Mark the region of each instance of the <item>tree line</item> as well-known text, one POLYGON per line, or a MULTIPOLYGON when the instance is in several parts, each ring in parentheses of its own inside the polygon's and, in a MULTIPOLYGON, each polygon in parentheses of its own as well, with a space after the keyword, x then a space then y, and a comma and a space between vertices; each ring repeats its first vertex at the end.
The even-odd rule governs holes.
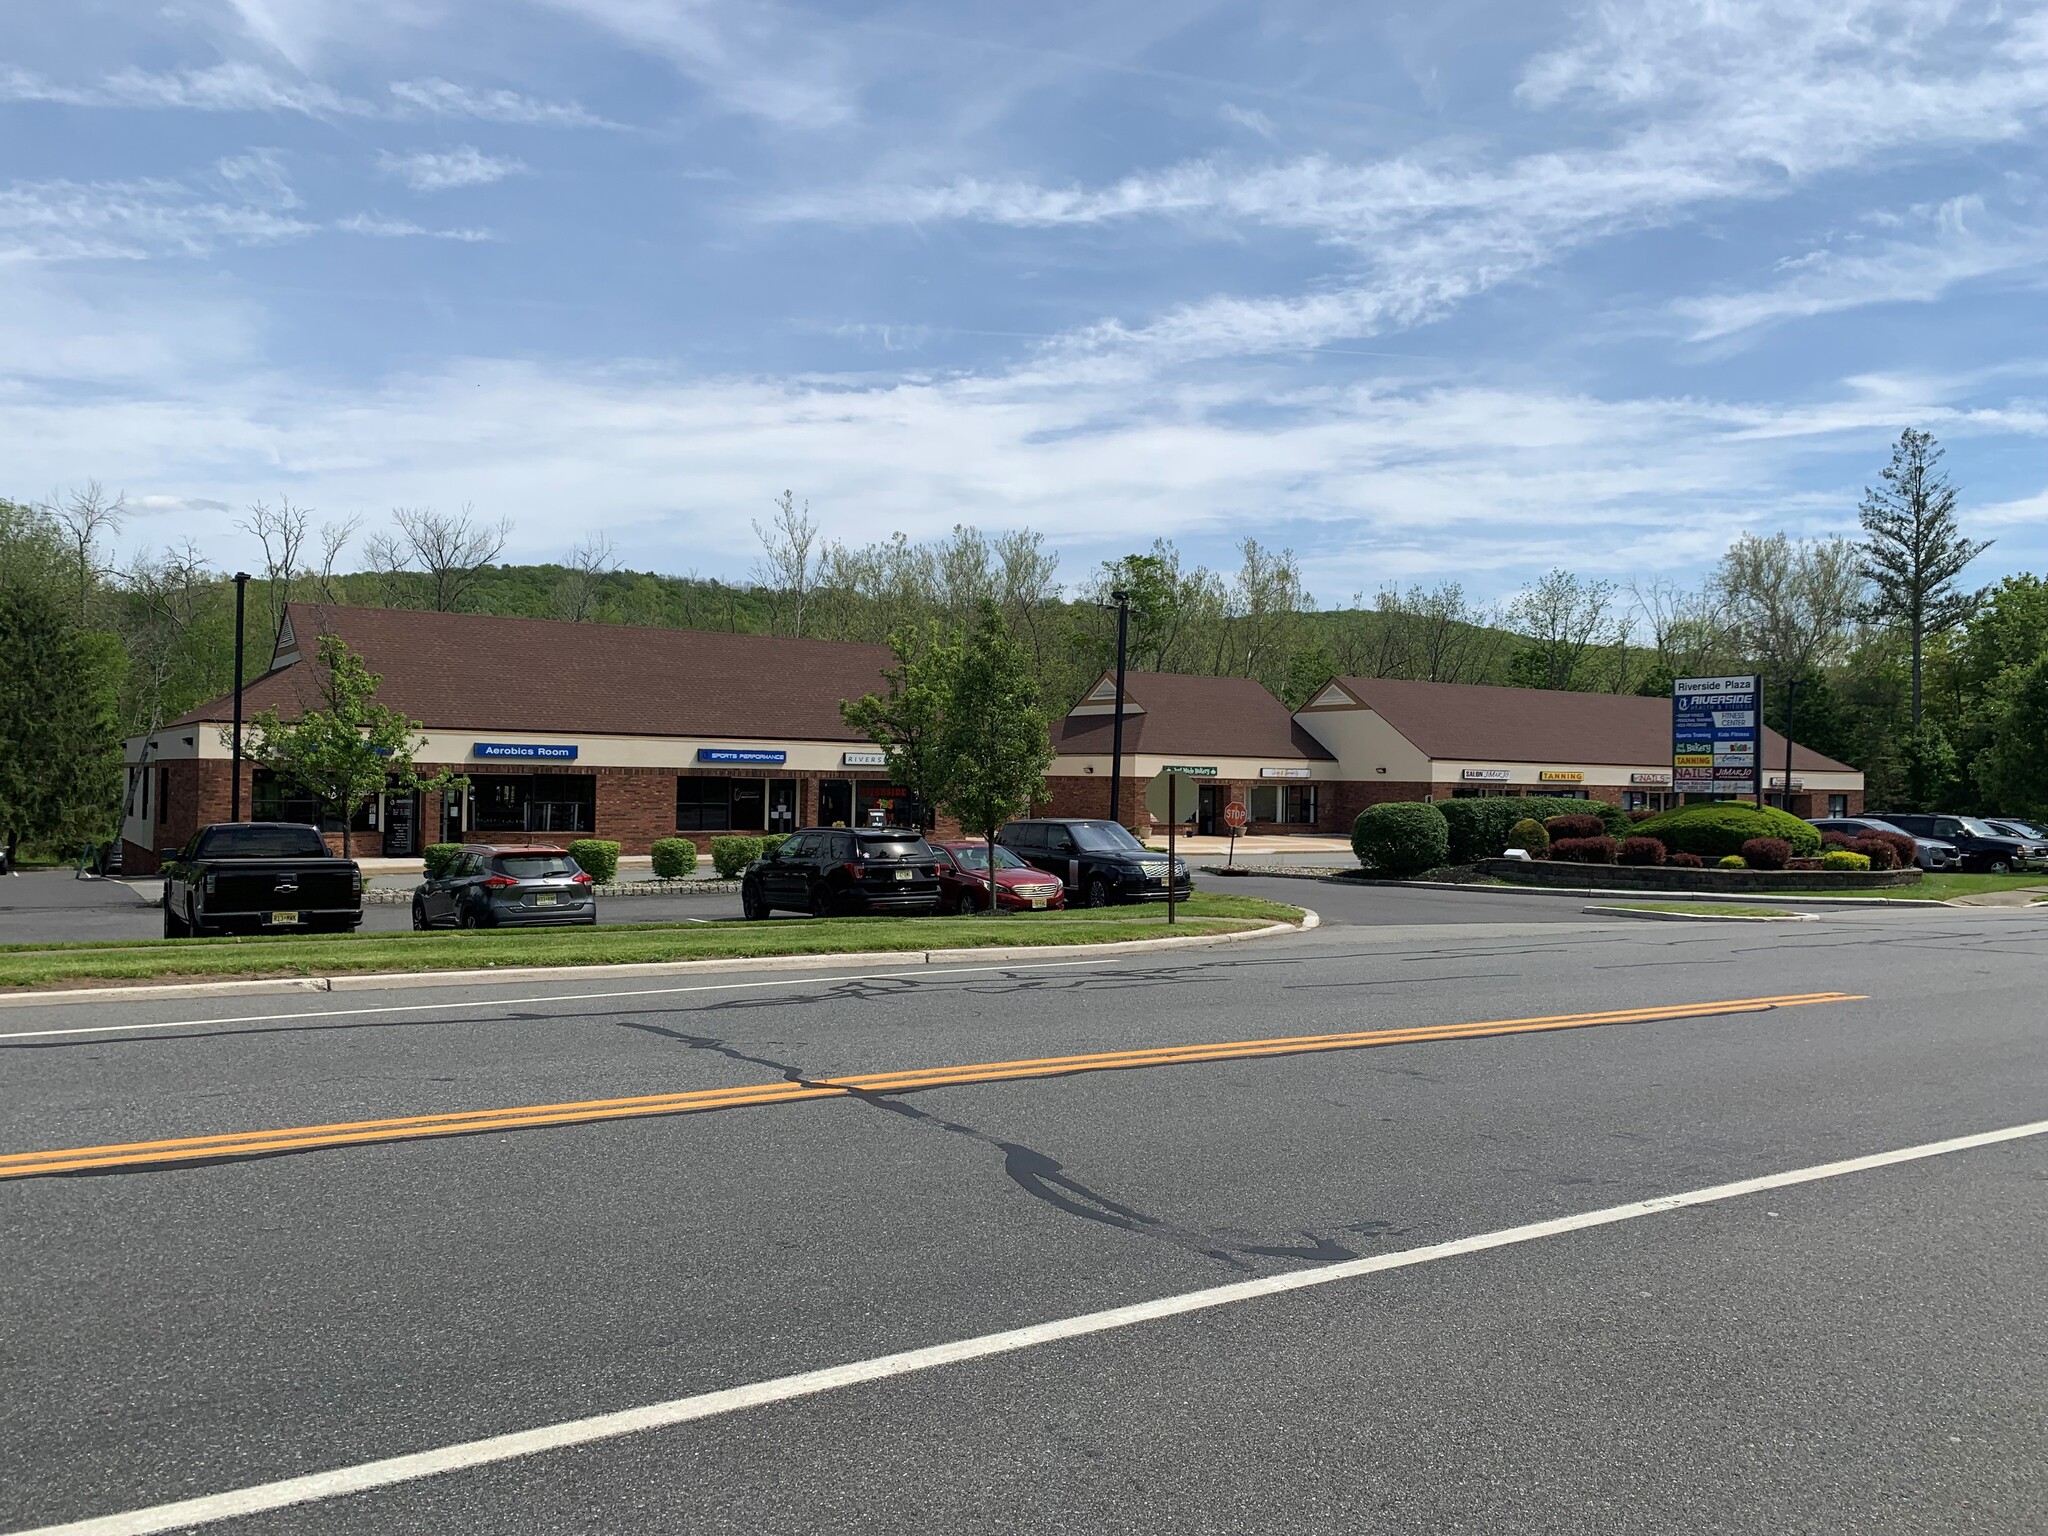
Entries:
MULTIPOLYGON (((1336 674, 1662 696, 1674 677, 1757 669, 1769 679, 1768 723, 1783 729, 1786 681, 1798 681, 1796 738, 1867 771, 1871 804, 2048 813, 2048 589, 2035 574, 2013 574, 1986 591, 1962 585, 1962 572, 1988 545, 1968 538, 1934 438, 1908 429, 1859 505, 1860 536, 1806 539, 1746 532, 1693 587, 1654 576, 1619 581, 1556 568, 1501 603, 1475 602, 1458 583, 1390 585, 1325 608, 1309 593, 1295 552, 1243 539, 1231 566, 1211 570, 1163 539, 1063 582, 1058 555, 1038 532, 960 526, 937 540, 835 541, 791 491, 753 522, 760 554, 745 580, 629 570, 603 534, 586 537, 560 563, 502 564, 510 525, 469 509, 398 508, 375 530, 356 518, 327 522, 288 500, 253 504, 237 522, 260 555, 250 589, 251 670, 261 670, 286 602, 304 600, 878 642, 929 629, 964 637, 987 610, 999 616, 1044 709, 1059 713, 1115 660, 1115 591, 1126 593, 1133 669, 1253 677, 1295 708, 1336 674)), ((65 678, 66 731, 97 740, 148 732, 232 685, 233 580, 189 540, 117 559, 127 520, 122 500, 91 484, 47 503, 0 502, 0 574, 8 604, 0 701, 0 820, 30 842, 78 841, 89 823, 110 832, 119 775, 99 766, 72 775, 56 809, 33 766, 49 763, 53 679, 65 678)))

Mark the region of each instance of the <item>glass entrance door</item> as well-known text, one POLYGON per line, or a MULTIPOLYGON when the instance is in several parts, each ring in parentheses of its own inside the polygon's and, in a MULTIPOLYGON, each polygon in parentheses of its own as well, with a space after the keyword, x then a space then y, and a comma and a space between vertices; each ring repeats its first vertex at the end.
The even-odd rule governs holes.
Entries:
POLYGON ((787 834, 795 829, 798 818, 797 781, 790 779, 773 779, 768 782, 767 795, 767 819, 766 830, 772 834, 787 834))
POLYGON ((1204 836, 1221 836, 1222 786, 1204 783, 1198 787, 1197 832, 1204 836))
POLYGON ((851 825, 853 812, 853 787, 850 780, 830 779, 819 782, 819 799, 818 824, 826 827, 851 825))
POLYGON ((387 794, 385 801, 383 836, 383 856, 388 857, 411 857, 419 852, 418 833, 419 793, 413 792, 387 794))

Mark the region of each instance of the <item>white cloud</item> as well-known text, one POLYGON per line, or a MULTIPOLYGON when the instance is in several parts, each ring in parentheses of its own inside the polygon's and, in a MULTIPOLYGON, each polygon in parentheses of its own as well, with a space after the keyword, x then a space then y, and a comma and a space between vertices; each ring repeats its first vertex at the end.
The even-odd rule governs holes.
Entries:
POLYGON ((489 184, 526 170, 525 165, 516 159, 489 156, 474 146, 464 145, 447 151, 416 151, 406 154, 380 153, 378 163, 383 174, 399 177, 416 192, 429 193, 489 184))
POLYGON ((1270 141, 1277 137, 1275 126, 1267 114, 1257 108, 1247 108, 1226 102, 1219 110, 1219 114, 1224 120, 1258 135, 1270 141))
POLYGON ((275 208, 197 199, 186 184, 164 178, 83 183, 70 181, 18 182, 0 189, 0 260, 138 260, 161 256, 201 256, 219 245, 257 245, 292 240, 311 232, 314 226, 275 208))
POLYGON ((284 79, 253 63, 232 61, 206 68, 153 72, 128 67, 87 86, 62 84, 21 69, 0 70, 0 99, 111 109, 176 109, 212 112, 290 112, 317 118, 351 117, 407 120, 425 117, 456 117, 511 124, 570 128, 618 126, 590 113, 575 101, 552 101, 502 89, 478 90, 435 77, 390 83, 386 102, 348 94, 316 81, 284 79))
POLYGON ((369 238, 390 239, 429 238, 470 243, 492 241, 495 237, 489 230, 471 227, 434 229, 406 220, 392 220, 364 213, 357 213, 333 222, 332 228, 341 232, 369 238))
POLYGON ((1874 249, 1816 250, 1778 265, 1787 280, 1763 289, 1689 298, 1673 303, 1673 312, 1690 324, 1689 340, 1708 341, 1788 320, 1879 304, 1933 302, 1958 284, 2023 272, 2039 277, 2048 260, 2048 228, 2015 226, 1985 216, 1981 199, 1972 196, 1950 200, 1935 212, 1933 238, 1925 242, 1892 241, 1874 249))
POLYGON ((292 187, 285 171, 283 150, 273 148, 259 148, 216 161, 215 172, 230 189, 248 201, 266 203, 275 208, 293 208, 301 205, 301 200, 292 187))

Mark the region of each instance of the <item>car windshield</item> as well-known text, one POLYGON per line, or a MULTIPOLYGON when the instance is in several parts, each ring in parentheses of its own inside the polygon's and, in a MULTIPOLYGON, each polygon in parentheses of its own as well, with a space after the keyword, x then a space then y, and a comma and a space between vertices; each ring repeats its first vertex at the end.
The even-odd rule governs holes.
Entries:
MULTIPOLYGON (((986 869, 988 864, 986 847, 982 845, 950 849, 953 858, 964 869, 979 871, 986 869)), ((997 870, 1022 869, 1032 867, 1007 848, 998 845, 995 851, 995 866, 997 870)))
POLYGON ((2003 835, 1987 823, 1974 817, 1957 817, 1952 820, 1972 837, 1996 838, 2003 835))
POLYGON ((886 832, 861 832, 857 834, 860 857, 867 859, 916 859, 933 857, 929 846, 921 837, 899 831, 886 832))
POLYGON ((516 879, 536 879, 557 876, 569 876, 580 872, 580 867, 566 855, 521 854, 501 857, 495 862, 499 871, 516 879))
POLYGON ((199 859, 230 858, 324 858, 329 854, 320 832, 308 825, 259 823, 218 827, 206 832, 196 853, 199 859))
POLYGON ((1144 852, 1143 844, 1124 827, 1118 823, 1102 821, 1098 822, 1081 822, 1070 824, 1070 830, 1078 846, 1090 852, 1144 852))

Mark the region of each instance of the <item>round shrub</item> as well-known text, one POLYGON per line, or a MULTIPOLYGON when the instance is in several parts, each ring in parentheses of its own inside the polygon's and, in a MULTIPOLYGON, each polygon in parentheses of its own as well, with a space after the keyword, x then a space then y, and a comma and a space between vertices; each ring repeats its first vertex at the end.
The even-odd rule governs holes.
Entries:
POLYGON ((1829 870, 1858 872, 1871 870, 1872 860, 1868 855, 1843 848, 1829 849, 1821 858, 1822 868, 1829 870))
POLYGON ((1809 823, 1780 809, 1726 801, 1688 805, 1659 814, 1633 829, 1640 835, 1656 836, 1670 850, 1696 853, 1709 860, 1740 852, 1743 844, 1753 838, 1778 838, 1790 843, 1793 854, 1815 856, 1821 851, 1821 833, 1809 823))
POLYGON ((463 845, 456 843, 437 843, 426 846, 422 851, 425 874, 428 879, 436 879, 442 876, 462 850, 463 845))
POLYGON ((1703 868, 1703 861, 1699 855, 1684 851, 1669 853, 1667 862, 1670 866, 1688 868, 1703 868))
POLYGON ((1868 867, 1882 871, 1899 869, 1903 866, 1899 850, 1895 845, 1897 840, 1882 834, 1872 834, 1851 842, 1844 851, 1855 853, 1866 859, 1868 867))
POLYGON ((1916 841, 1904 833, 1888 831, 1864 830, 1850 845, 1853 851, 1870 853, 1872 843, 1892 849, 1896 862, 1892 864, 1881 863, 1873 854, 1873 867, 1879 869, 1909 867, 1917 863, 1918 847, 1916 841))
POLYGON ((758 856, 763 858, 772 857, 786 840, 786 834, 770 834, 759 839, 761 846, 760 852, 758 856))
POLYGON ((1651 819, 1657 813, 1647 809, 1640 809, 1628 812, 1628 819, 1632 825, 1651 819))
POLYGON ((698 856, 694 843, 684 838, 663 838, 653 842, 651 849, 653 873, 659 878, 666 879, 688 878, 694 874, 698 856))
POLYGON ((617 875, 621 845, 616 840, 580 839, 569 842, 566 850, 582 870, 590 875, 594 883, 601 886, 613 883, 617 875))
POLYGON ((1616 863, 1619 849, 1615 839, 1602 834, 1597 836, 1558 839, 1552 843, 1549 855, 1551 860, 1610 865, 1616 863))
POLYGON ((1533 818, 1524 818, 1514 824, 1508 835, 1505 846, 1511 849, 1520 849, 1529 853, 1532 858, 1541 858, 1546 854, 1551 840, 1544 826, 1533 818))
POLYGON ((1727 869, 1743 869, 1748 867, 1746 859, 1741 854, 1732 854, 1721 857, 1717 862, 1717 867, 1727 869))
POLYGON ((1640 836, 1630 836, 1621 843, 1618 857, 1619 863, 1624 865, 1657 866, 1665 863, 1667 851, 1663 843, 1656 838, 1640 836))
POLYGON ((1764 870, 1782 870, 1789 864, 1793 856, 1791 844, 1786 840, 1778 838, 1759 837, 1746 840, 1742 846, 1741 855, 1748 867, 1764 870))
POLYGON ((1449 826, 1450 862, 1462 864, 1501 855, 1512 827, 1525 818, 1542 822, 1556 815, 1592 813, 1601 817, 1607 834, 1619 837, 1628 831, 1627 814, 1602 802, 1542 796, 1477 796, 1434 802, 1449 826))
POLYGON ((1591 814, 1572 813, 1550 817, 1544 824, 1545 830, 1553 841, 1561 838, 1582 839, 1608 835, 1607 827, 1600 817, 1591 814))
POLYGON ((1443 814, 1433 803, 1399 802, 1369 806, 1357 816, 1352 832, 1352 846, 1363 867, 1393 878, 1410 878, 1447 864, 1449 857, 1449 827, 1443 814))
POLYGON ((1848 849, 1854 841, 1849 835, 1836 831, 1824 831, 1822 835, 1822 846, 1823 852, 1829 849, 1848 849))
POLYGON ((726 879, 735 879, 755 860, 761 856, 762 838, 740 835, 714 836, 710 839, 709 850, 715 870, 720 877, 726 879))

